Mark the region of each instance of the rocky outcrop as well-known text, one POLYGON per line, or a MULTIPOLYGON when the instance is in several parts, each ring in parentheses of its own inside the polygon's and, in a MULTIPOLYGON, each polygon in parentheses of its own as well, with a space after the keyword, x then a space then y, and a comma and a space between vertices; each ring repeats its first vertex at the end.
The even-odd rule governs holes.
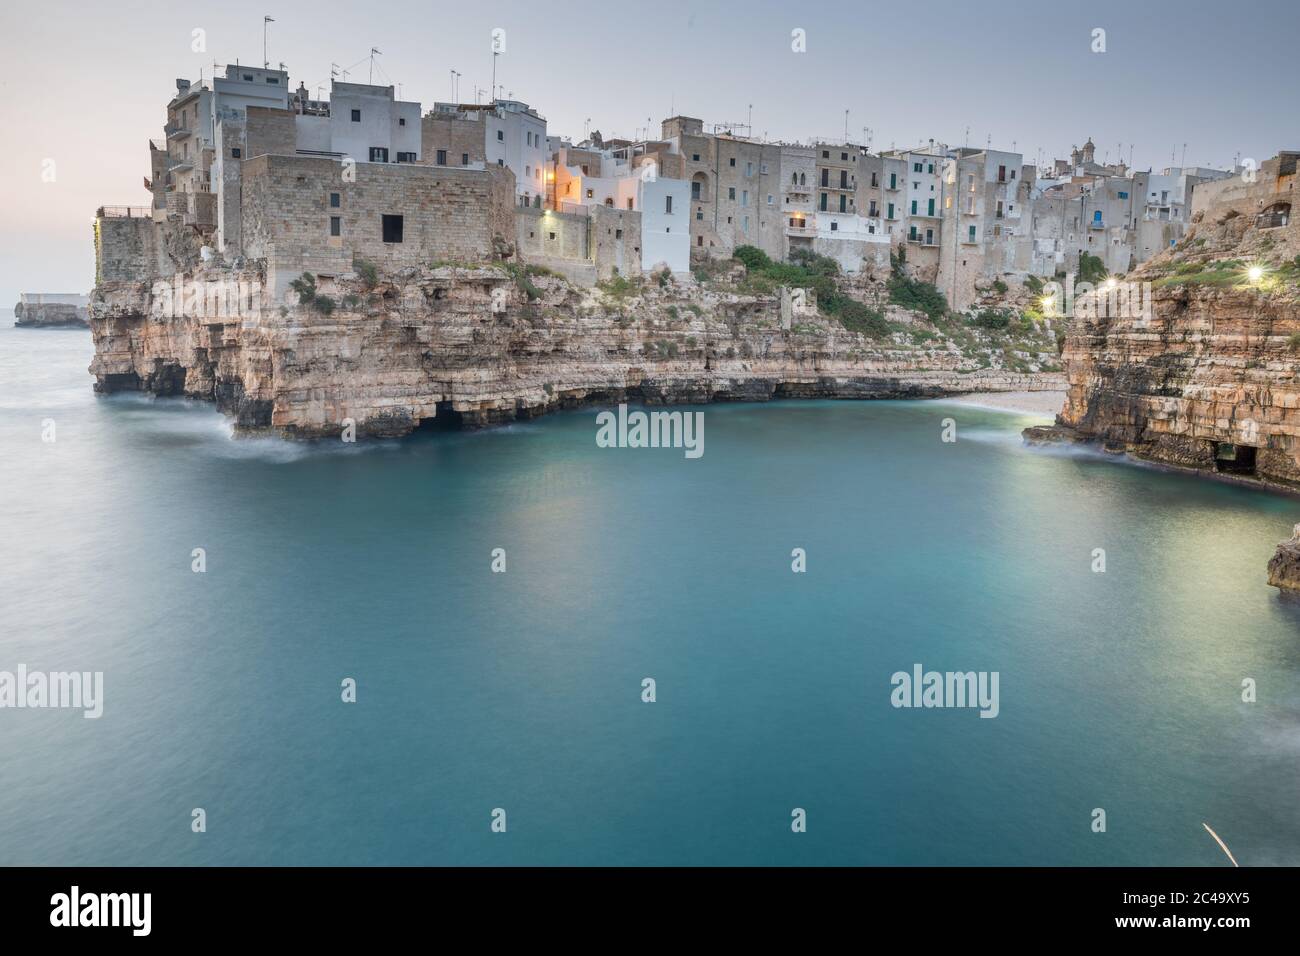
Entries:
POLYGON ((350 421, 359 435, 397 436, 435 419, 468 426, 492 425, 584 403, 630 400, 664 403, 783 398, 921 398, 980 391, 1061 389, 1061 376, 1036 370, 1057 358, 1051 332, 1039 336, 1042 353, 1014 352, 1015 372, 1004 365, 1008 348, 973 350, 966 330, 961 344, 933 329, 922 331, 898 320, 884 339, 869 339, 808 308, 792 314, 779 295, 745 295, 706 289, 685 278, 661 283, 621 280, 595 288, 576 288, 560 278, 491 266, 445 266, 378 278, 348 277, 321 285, 316 303, 281 305, 283 297, 250 293, 264 278, 255 271, 191 272, 185 296, 161 295, 144 282, 101 282, 93 296, 91 325, 97 351, 91 368, 101 393, 130 389, 213 400, 244 429, 272 428, 292 437, 337 436, 350 421))
POLYGON ((1290 539, 1279 544, 1275 553, 1268 565, 1268 584, 1286 591, 1300 594, 1300 524, 1297 524, 1290 539))
POLYGON ((1295 295, 1283 291, 1174 285, 1153 289, 1150 319, 1098 317, 1073 321, 1063 353, 1068 384, 1067 401, 1057 423, 1062 437, 1100 442, 1104 448, 1171 465, 1290 485, 1300 485, 1300 362, 1293 339, 1300 331, 1300 312, 1295 295))
POLYGON ((15 326, 26 328, 89 327, 87 306, 68 303, 25 303, 21 301, 14 306, 15 326))

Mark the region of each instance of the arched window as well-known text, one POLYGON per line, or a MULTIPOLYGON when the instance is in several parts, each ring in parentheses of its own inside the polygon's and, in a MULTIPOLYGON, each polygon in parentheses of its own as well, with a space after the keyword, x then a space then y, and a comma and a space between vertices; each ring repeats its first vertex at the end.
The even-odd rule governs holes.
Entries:
POLYGON ((800 186, 806 186, 806 174, 800 172, 800 186))
POLYGON ((792 172, 792 185, 798 185, 798 176, 797 172, 792 172))
POLYGON ((614 202, 613 198, 605 198, 604 204, 608 207, 614 207, 614 202))
POLYGON ((706 174, 702 172, 698 172, 692 177, 691 184, 691 197, 693 201, 709 201, 708 188, 708 178, 706 174))

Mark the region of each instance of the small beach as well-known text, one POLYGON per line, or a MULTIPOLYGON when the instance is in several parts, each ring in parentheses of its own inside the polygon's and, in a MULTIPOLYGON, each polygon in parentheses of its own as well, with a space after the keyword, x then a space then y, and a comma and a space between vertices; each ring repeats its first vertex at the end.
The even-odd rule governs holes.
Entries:
POLYGON ((1010 391, 1008 392, 977 392, 952 397, 945 400, 963 404, 1026 414, 1040 415, 1053 420, 1064 404, 1066 395, 1065 391, 1010 391))

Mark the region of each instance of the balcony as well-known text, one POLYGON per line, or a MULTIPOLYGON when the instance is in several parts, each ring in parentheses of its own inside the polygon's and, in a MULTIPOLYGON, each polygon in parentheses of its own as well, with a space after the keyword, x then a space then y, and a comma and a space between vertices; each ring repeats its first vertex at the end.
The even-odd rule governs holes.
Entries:
POLYGON ((815 237, 817 233, 815 226, 808 224, 800 226, 787 224, 784 231, 786 236, 795 237, 815 237))
POLYGON ((937 247, 939 242, 937 237, 925 237, 918 235, 909 235, 906 241, 913 244, 924 247, 937 247))
POLYGON ((192 135, 192 131, 188 128, 179 124, 167 124, 164 128, 165 135, 168 140, 178 140, 183 139, 192 135))

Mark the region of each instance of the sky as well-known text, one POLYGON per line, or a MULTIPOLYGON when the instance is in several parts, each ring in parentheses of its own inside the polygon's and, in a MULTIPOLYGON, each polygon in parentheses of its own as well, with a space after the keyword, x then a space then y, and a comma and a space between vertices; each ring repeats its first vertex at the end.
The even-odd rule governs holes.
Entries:
POLYGON ((1191 0, 1013 4, 983 0, 928 0, 923 4, 867 0, 625 3, 445 2, 438 0, 177 3, 8 0, 0 9, 0 183, 0 307, 11 307, 20 291, 80 292, 93 285, 92 221, 99 205, 147 205, 148 138, 159 138, 176 77, 211 79, 214 62, 261 63, 263 15, 270 15, 267 59, 290 70, 291 86, 328 87, 331 64, 350 69, 349 81, 368 81, 370 47, 379 48, 373 82, 399 84, 401 98, 430 104, 452 98, 451 70, 460 71, 459 99, 487 98, 492 76, 492 30, 505 30, 505 53, 496 59, 503 95, 525 100, 548 119, 548 132, 581 139, 589 127, 608 136, 641 137, 674 112, 701 118, 707 124, 752 121, 753 135, 788 141, 845 138, 860 142, 869 134, 872 150, 935 141, 1020 151, 1029 163, 1065 155, 1091 136, 1101 161, 1132 157, 1139 169, 1185 164, 1229 167, 1237 157, 1261 160, 1300 144, 1300 112, 1295 71, 1299 0, 1261 0, 1247 5, 1191 0), (1104 52, 1094 52, 1096 30, 1104 30, 1104 52), (802 31, 804 50, 796 53, 794 31, 802 31))

